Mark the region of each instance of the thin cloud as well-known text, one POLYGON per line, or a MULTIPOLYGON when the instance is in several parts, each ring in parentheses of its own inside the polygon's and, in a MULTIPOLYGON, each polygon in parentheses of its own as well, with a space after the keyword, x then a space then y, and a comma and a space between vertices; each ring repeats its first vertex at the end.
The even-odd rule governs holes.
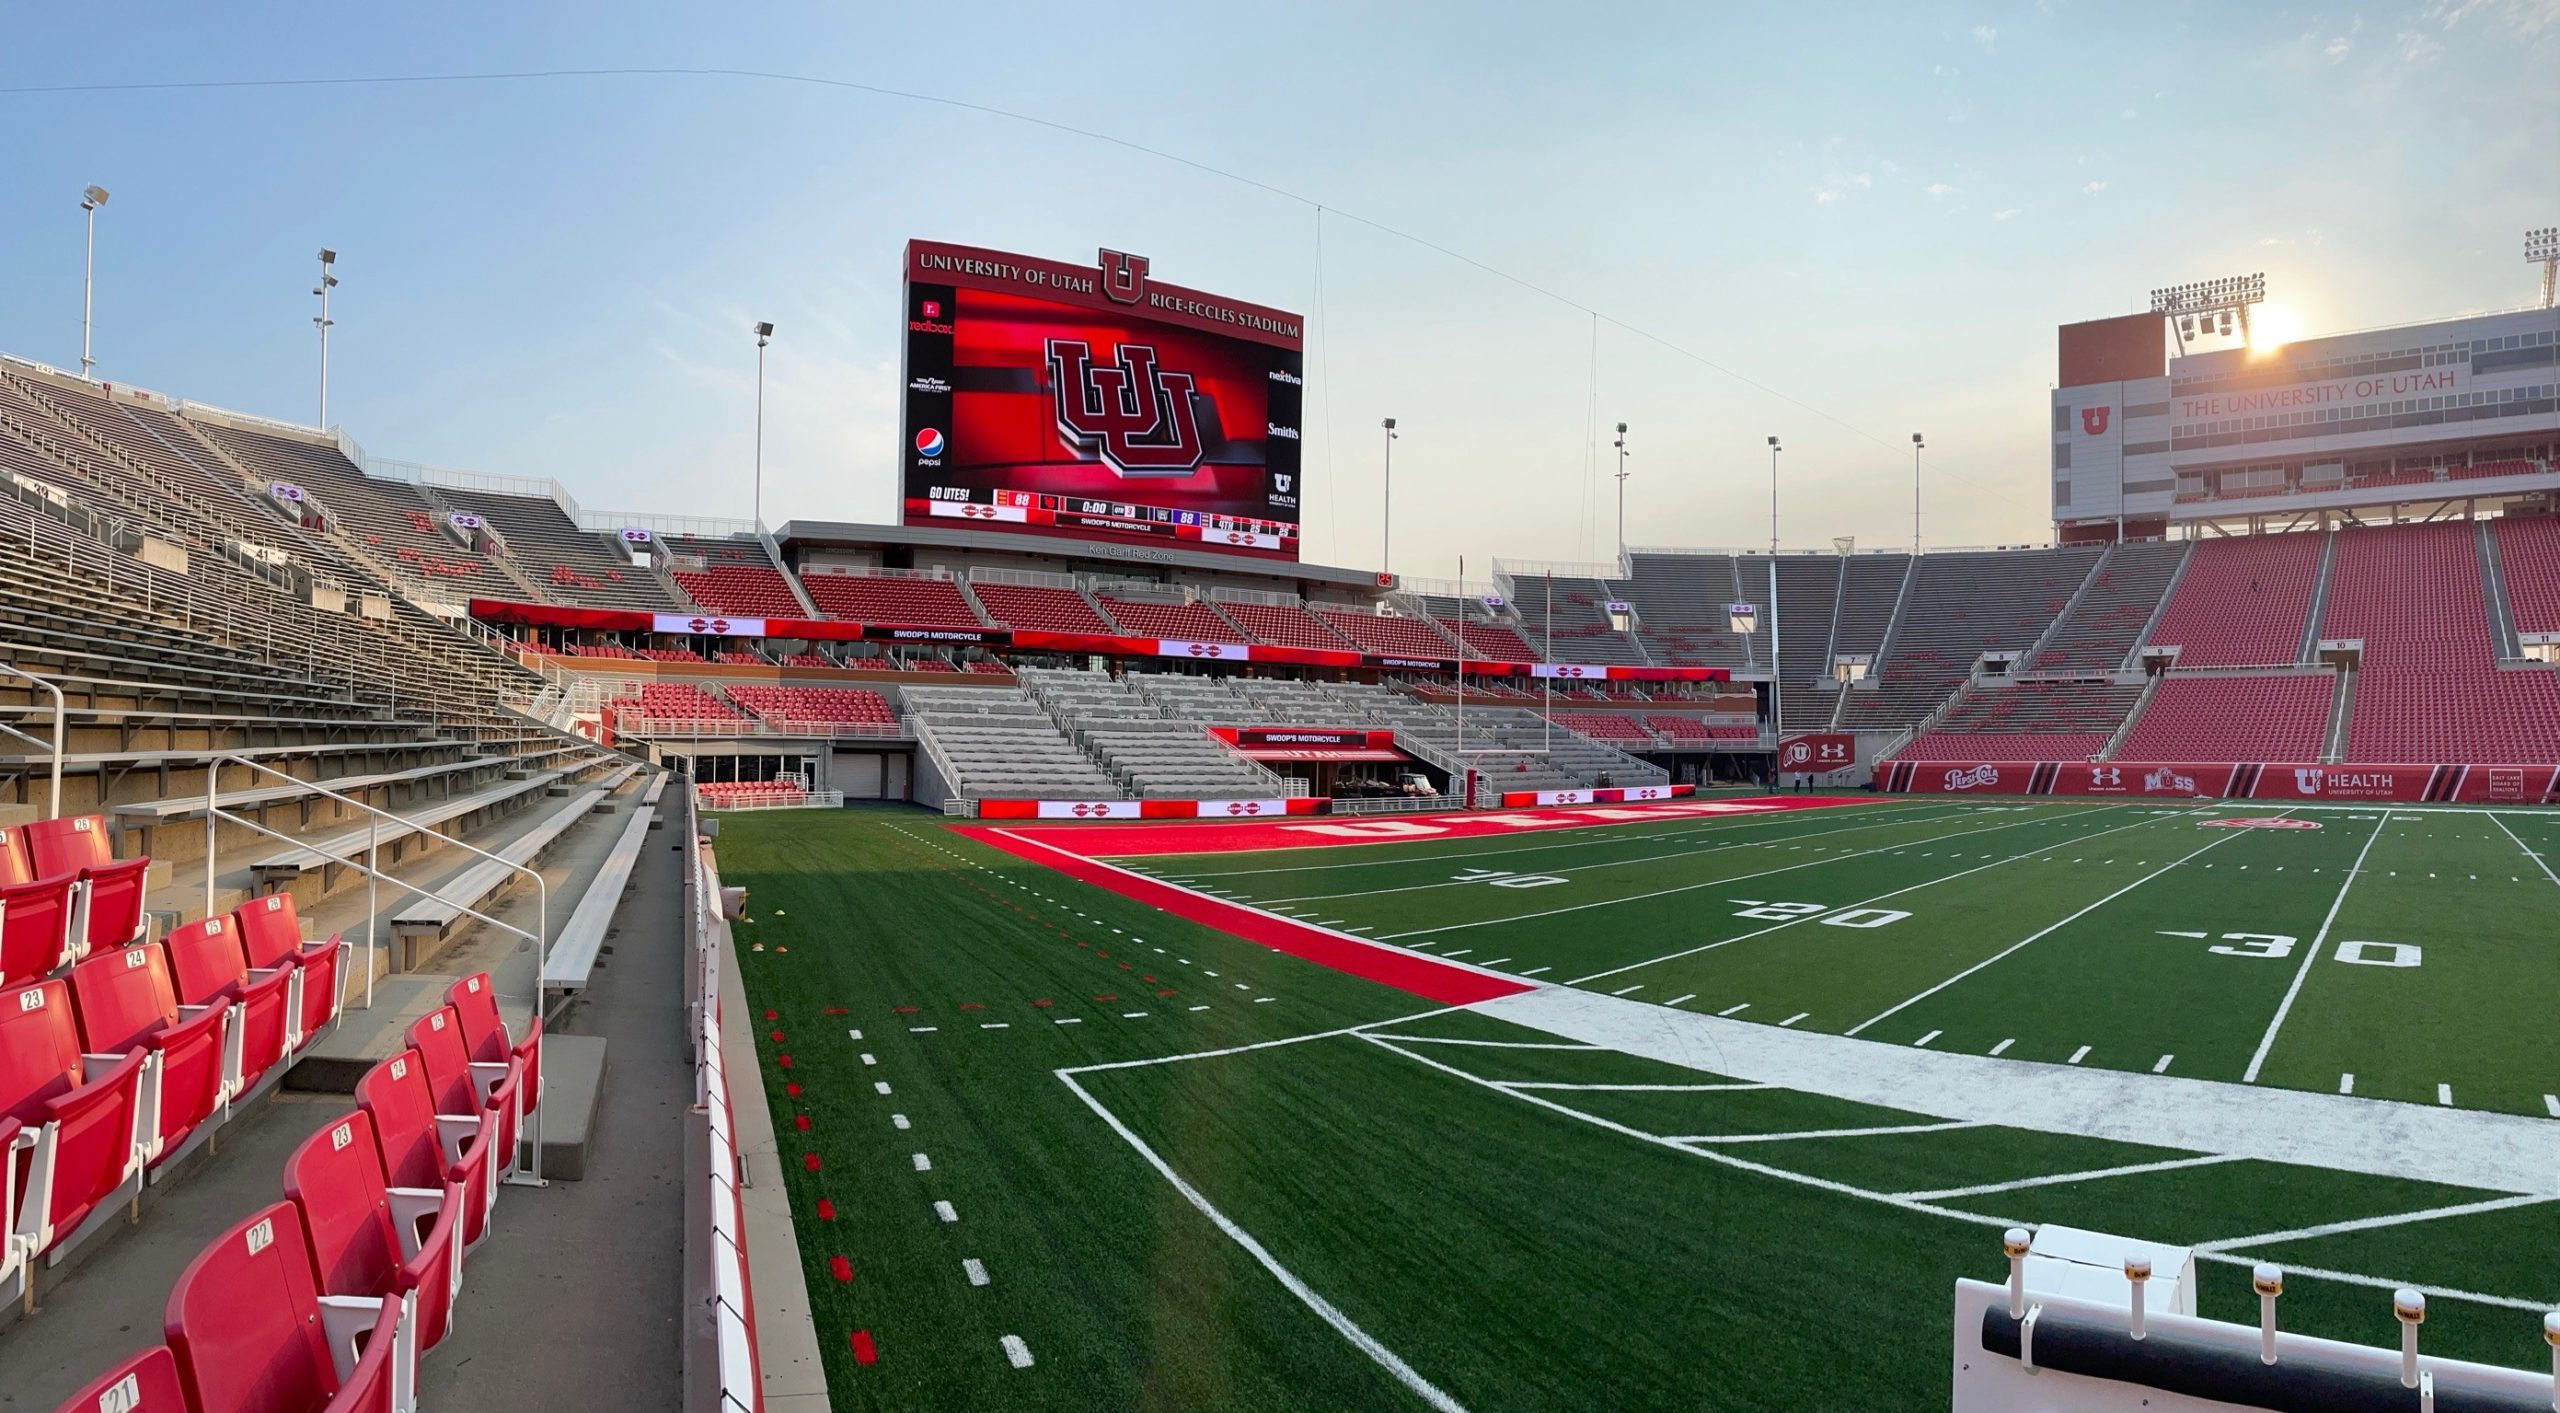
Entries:
POLYGON ((1972 38, 1987 52, 1995 50, 1998 31, 1996 27, 1986 24, 1974 26, 1971 31, 1972 38))
POLYGON ((2107 188, 2107 182, 2103 180, 2094 180, 2087 183, 2083 188, 2083 194, 2088 195, 2094 195, 2104 192, 2107 188))
POLYGON ((1933 200, 1942 198, 1957 193, 1960 189, 1945 182, 1934 182, 1925 188, 1926 194, 1933 200))
POLYGON ((1991 215, 1991 219, 1996 222, 2006 222, 2019 215, 2023 212, 2024 208, 2012 207, 1996 211, 1991 215))

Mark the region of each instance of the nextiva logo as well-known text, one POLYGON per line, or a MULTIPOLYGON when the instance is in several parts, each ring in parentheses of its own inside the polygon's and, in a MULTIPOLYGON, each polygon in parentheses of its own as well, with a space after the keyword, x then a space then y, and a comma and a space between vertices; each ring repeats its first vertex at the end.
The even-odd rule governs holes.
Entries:
POLYGON ((1270 370, 1267 376, 1269 381, 1291 385, 1303 386, 1303 378, 1281 369, 1270 370))
POLYGON ((938 458, 946 451, 947 443, 942 432, 938 428, 926 427, 917 432, 913 443, 921 465, 939 465, 938 458))

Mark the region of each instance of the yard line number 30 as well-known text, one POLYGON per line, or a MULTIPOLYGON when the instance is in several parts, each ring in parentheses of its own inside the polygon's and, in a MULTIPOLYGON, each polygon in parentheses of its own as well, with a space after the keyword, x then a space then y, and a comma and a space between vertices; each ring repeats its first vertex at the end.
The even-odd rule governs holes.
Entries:
MULTIPOLYGON (((2217 943, 2206 950, 2217 955, 2272 959, 2289 957, 2301 939, 2291 935, 2242 932, 2228 932, 2216 935, 2204 932, 2164 930, 2161 935, 2198 940, 2219 937, 2217 943)), ((2332 955, 2335 961, 2346 964, 2390 968, 2415 968, 2422 964, 2422 948, 2416 944, 2366 940, 2345 940, 2338 943, 2332 955)))

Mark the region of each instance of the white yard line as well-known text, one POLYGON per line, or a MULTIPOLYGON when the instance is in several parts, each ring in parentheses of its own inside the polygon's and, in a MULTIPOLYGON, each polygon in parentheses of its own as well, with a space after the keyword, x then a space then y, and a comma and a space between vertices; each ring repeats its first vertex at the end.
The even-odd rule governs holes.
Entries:
POLYGON ((2315 963, 2319 960, 2327 938, 2356 878, 2362 871, 2365 859, 2389 822, 2393 811, 2385 808, 2377 818, 2376 826, 2348 871, 2317 933, 2305 949, 2303 959, 2244 1072, 2243 1083, 2255 1083, 2278 1034, 2315 963))
POLYGON ((1845 1034, 1855 1036, 1865 1029, 1995 964, 2022 949, 2181 866, 2200 855, 2242 836, 2245 831, 2229 830, 2182 857, 2146 874, 2046 927, 1848 1029, 1845 1034))
MULTIPOLYGON (((1516 848, 1463 849, 1450 853, 1351 858, 1312 864, 1215 872, 1191 871, 1194 878, 1239 877, 1403 865, 1489 857, 1612 844, 1639 844, 1661 839, 1682 839, 1758 826, 1804 822, 1807 816, 1820 818, 1834 813, 1831 809, 1805 811, 1773 809, 1743 815, 1665 816, 1661 832, 1637 833, 1651 826, 1641 822, 1570 826, 1547 826, 1545 831, 1519 835, 1477 835, 1472 838, 1485 842, 1518 841, 1516 848)), ((1931 801, 1904 806, 1848 806, 1865 817, 1956 814, 1957 807, 1931 801)), ((1368 853, 1367 849, 1310 844, 1331 853, 1368 853)), ((1387 838, 1376 843, 1422 842, 1387 838)))
POLYGON ((1895 1195, 1917 1201, 1935 1201, 2005 1192, 2035 1187, 2112 1178, 2224 1164, 2244 1160, 2234 1155, 2201 1155, 2185 1158, 2045 1175, 1951 1189, 1904 1192, 1895 1195))
POLYGON ((2410 1212, 2393 1213, 2288 1230, 2262 1233, 2198 1244, 2193 1249, 2199 1252, 2225 1252, 2240 1248, 2262 1247, 2287 1242, 2384 1228, 2416 1222, 2452 1218, 2558 1202, 2560 1198, 2545 1194, 2526 1194, 2410 1212))
MULTIPOLYGON (((1429 935, 1484 926, 1509 924, 1694 892, 1702 889, 1728 886, 1752 880, 1894 851, 1897 847, 1907 849, 1922 843, 1935 843, 1947 839, 2022 827, 2032 824, 2052 822, 2050 818, 2042 819, 2019 819, 1938 836, 1925 840, 1905 841, 1897 845, 1892 844, 1809 860, 1760 871, 1645 892, 1628 894, 1529 913, 1509 914, 1497 917, 1381 935, 1383 940, 1429 935)), ((2095 814, 2130 808, 2124 804, 2082 812, 2082 814, 2095 814)), ((1576 979, 1577 984, 1616 973, 1612 971, 1576 979)), ((2059 843, 2044 848, 2060 847, 2059 843)), ((1737 937, 1726 941, 1743 940, 1737 937)), ((1623 967, 1619 971, 1630 969, 1623 967)))
POLYGON ((1028 1368, 1033 1365, 1034 1359, 1024 1340, 1019 1335, 1007 1334, 1000 1338, 1000 1345, 1011 1367, 1018 1369, 1028 1368))
POLYGON ((2527 857, 2532 859, 2539 870, 2556 886, 2560 886, 2560 874, 2555 874, 2546 858, 2529 846, 2507 826, 2505 822, 2494 813, 2489 816, 2491 820, 2527 857))
MULTIPOLYGON (((1360 1039, 1457 1078, 1628 1138, 1685 1154, 1723 1166, 1817 1190, 1988 1228, 2032 1225, 2013 1217, 1960 1210, 1863 1188, 1746 1159, 1712 1146, 1690 1146, 1528 1093, 1487 1081, 1424 1055, 1405 1050, 1375 1035, 1363 1033, 1360 1039)), ((2287 1263, 2287 1271, 2296 1276, 2383 1290, 2412 1287, 2429 1296, 2539 1314, 2548 1310, 2548 1302, 2428 1285, 2287 1263)), ((2246 1268, 2256 1259, 2248 1254, 2196 1248, 2200 1259, 2246 1268)))
POLYGON ((1408 1043, 1415 1043, 1509 1049, 1583 1051, 1600 1051, 1606 1047, 1578 1042, 1532 1042, 1416 1035, 1399 1033, 1395 1038, 1408 1043))
POLYGON ((1057 1077, 1203 1216, 1250 1255, 1288 1291, 1353 1346, 1432 1407, 1446 1413, 1466 1413, 1463 1405, 1437 1387, 1281 1264, 1266 1248, 1179 1175, 1157 1152, 1077 1082, 1073 1071, 1055 1070, 1057 1077))
MULTIPOLYGON (((1717 842, 1628 858, 1565 866, 1526 870, 1540 874, 1566 876, 1606 869, 1713 854, 1731 848, 1776 847, 1781 843, 1795 848, 1794 840, 1817 838, 1913 822, 1898 815, 1890 818, 1867 816, 1835 828, 1809 829, 1765 843, 1749 843, 1738 846, 1717 842)), ((1466 886, 1481 879, 1448 879, 1368 890, 1292 897, 1272 900, 1274 904, 1326 900, 1355 899, 1466 886)), ((1800 817, 1811 813, 1818 821, 1825 813, 1820 811, 1796 811, 1792 820, 1786 814, 1753 818, 1752 824, 1807 822, 1800 817)), ((1951 811, 1939 815, 1920 814, 1915 822, 1958 817, 1951 811)), ((1712 831, 1700 830, 1692 834, 1656 836, 1667 838, 1689 838, 1712 831)), ((1483 853, 1447 856, 1454 858, 1481 858, 1483 853)), ((1503 850, 1490 852, 1506 855, 1530 850, 1503 850)), ((1734 825, 1720 834, 1743 826, 1734 825)), ((1558 846, 1571 846, 1570 840, 1558 846)))
MULTIPOLYGON (((1814 919, 1800 916, 1770 926, 1680 951, 1614 968, 1575 979, 1571 984, 1580 985, 1628 971, 1676 960, 1782 931, 1814 919)), ((1897 897, 2033 857, 2064 845, 2085 842, 2084 838, 2060 841, 2016 854, 2001 857, 1986 863, 1860 900, 1847 906, 1852 908, 1869 906, 1897 897)), ((2147 818, 2113 827, 2086 838, 2098 837, 2159 822, 2157 818, 2147 818)), ((1800 868, 1865 856, 1864 853, 1854 853, 1794 866, 1800 868)), ((2037 821, 2021 820, 1990 828, 2009 828, 2037 821)), ((2109 811, 2133 808, 2129 805, 2109 807, 2109 811)), ((1865 853, 1886 852, 1882 850, 1872 850, 1865 853)), ((1739 883, 1742 879, 1722 881, 1739 883)))
POLYGON ((1988 1127, 1988 1121, 1941 1121, 1943 1122, 1870 1126, 1761 1134, 1705 1135, 1679 1136, 1671 1140, 1682 1145, 1705 1144, 1719 1145, 1918 1134, 1988 1127))
MULTIPOLYGON (((1486 1081, 1498 1088, 1528 1090, 1620 1092, 1716 1092, 1766 1089, 1771 1086, 1755 1082, 1676 1084, 1654 1083, 1590 1083, 1535 1081, 1486 1081)), ((1417 1037, 1393 1036, 1393 1039, 1409 1041, 1417 1037)))

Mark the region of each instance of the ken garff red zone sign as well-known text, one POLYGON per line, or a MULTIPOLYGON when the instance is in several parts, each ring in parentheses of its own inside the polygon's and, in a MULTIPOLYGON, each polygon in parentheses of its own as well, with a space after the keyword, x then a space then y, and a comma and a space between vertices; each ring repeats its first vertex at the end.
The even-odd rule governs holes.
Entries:
POLYGON ((1104 248, 1091 266, 922 240, 909 242, 905 257, 904 521, 1005 532, 1187 547, 1265 559, 1295 560, 1299 549, 1303 326, 1297 314, 1175 286, 1158 278, 1148 257, 1104 248))

